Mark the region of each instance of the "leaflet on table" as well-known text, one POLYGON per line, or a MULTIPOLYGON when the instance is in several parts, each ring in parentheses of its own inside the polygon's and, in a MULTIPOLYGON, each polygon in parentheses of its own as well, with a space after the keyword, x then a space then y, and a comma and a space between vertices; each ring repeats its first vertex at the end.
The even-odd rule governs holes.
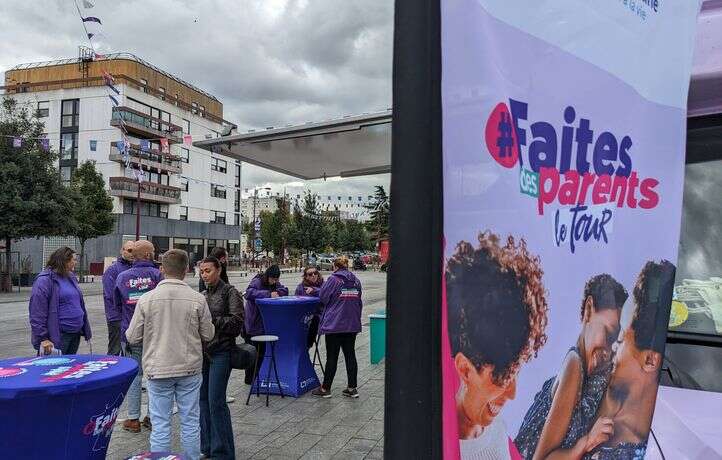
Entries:
POLYGON ((599 2, 572 0, 525 2, 502 0, 450 0, 441 2, 445 268, 443 279, 442 326, 443 422, 444 458, 543 458, 559 452, 570 458, 618 459, 644 457, 656 398, 674 284, 684 177, 686 103, 698 2, 615 1, 599 2))

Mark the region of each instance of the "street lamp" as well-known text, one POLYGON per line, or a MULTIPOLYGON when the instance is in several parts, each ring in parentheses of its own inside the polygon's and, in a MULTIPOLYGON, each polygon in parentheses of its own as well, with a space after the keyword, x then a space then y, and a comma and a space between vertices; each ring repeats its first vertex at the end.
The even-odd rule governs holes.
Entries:
POLYGON ((259 190, 264 190, 269 191, 272 189, 269 187, 256 187, 252 190, 254 191, 253 198, 253 210, 252 217, 253 233, 254 237, 252 241, 253 259, 253 266, 256 267, 257 249, 257 242, 259 238, 260 234, 260 222, 256 223, 256 204, 259 190))

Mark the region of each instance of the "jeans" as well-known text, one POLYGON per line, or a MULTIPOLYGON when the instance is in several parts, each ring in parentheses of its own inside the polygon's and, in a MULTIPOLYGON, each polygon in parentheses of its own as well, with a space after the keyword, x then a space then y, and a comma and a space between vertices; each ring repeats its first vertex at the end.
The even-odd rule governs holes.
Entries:
POLYGON ((153 428, 150 437, 151 452, 171 452, 171 421, 174 398, 178 407, 180 422, 180 439, 183 452, 189 459, 196 460, 200 458, 200 428, 199 421, 200 413, 199 402, 200 390, 203 378, 201 374, 191 376, 159 379, 149 379, 147 383, 149 402, 149 411, 153 428))
POLYGON ((229 351, 208 354, 203 360, 203 381, 200 392, 200 406, 201 452, 215 460, 235 459, 234 441, 230 413, 226 400, 227 386, 231 371, 229 351))
POLYGON ((135 420, 139 419, 141 414, 142 379, 143 374, 142 367, 142 358, 143 348, 142 343, 133 345, 126 343, 126 356, 129 356, 137 362, 139 367, 138 372, 132 383, 127 393, 127 403, 128 419, 135 420))
POLYGON ((112 322, 107 322, 108 330, 108 355, 120 355, 121 349, 121 321, 114 321, 112 322))
POLYGON ((339 354, 340 350, 343 350, 346 366, 348 383, 347 388, 356 388, 357 384, 357 379, 358 367, 355 352, 355 347, 356 333, 336 333, 334 334, 326 334, 325 338, 327 358, 324 376, 323 389, 330 390, 336 373, 339 354))
POLYGON ((61 332, 61 339, 60 350, 63 355, 76 354, 78 350, 80 342, 81 333, 71 333, 61 332))

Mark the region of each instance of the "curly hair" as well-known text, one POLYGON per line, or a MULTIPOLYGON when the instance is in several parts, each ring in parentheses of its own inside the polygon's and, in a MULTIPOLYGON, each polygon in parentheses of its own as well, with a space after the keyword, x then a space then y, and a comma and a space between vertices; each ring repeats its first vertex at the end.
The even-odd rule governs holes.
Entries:
POLYGON ((580 316, 583 322, 586 299, 591 296, 593 300, 593 306, 595 311, 599 311, 605 309, 616 309, 621 310, 628 297, 628 292, 619 282, 610 275, 605 273, 594 276, 586 282, 581 303, 581 311, 580 316))
POLYGON ((445 274, 447 294, 447 305, 449 332, 453 354, 462 353, 480 370, 483 365, 493 365, 492 377, 495 384, 502 386, 511 380, 523 363, 536 356, 540 348, 545 344, 548 306, 542 279, 543 273, 539 258, 530 254, 523 239, 517 244, 512 236, 508 237, 505 245, 501 246, 497 235, 487 231, 478 235, 479 247, 475 248, 468 242, 463 241, 458 244, 455 253, 448 261, 445 274))
POLYGON ((648 261, 639 274, 633 290, 633 296, 635 304, 635 309, 631 324, 637 348, 641 350, 652 350, 660 353, 664 352, 668 320, 676 268, 672 263, 663 259, 660 263, 648 261))

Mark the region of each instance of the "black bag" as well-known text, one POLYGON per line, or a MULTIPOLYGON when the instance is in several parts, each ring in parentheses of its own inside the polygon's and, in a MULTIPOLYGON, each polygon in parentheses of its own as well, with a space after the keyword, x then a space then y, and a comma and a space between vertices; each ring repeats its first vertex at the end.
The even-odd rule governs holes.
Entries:
POLYGON ((239 345, 237 344, 232 347, 230 351, 230 360, 231 368, 240 370, 247 369, 251 369, 254 365, 256 361, 257 352, 255 347, 249 344, 244 343, 239 345))

